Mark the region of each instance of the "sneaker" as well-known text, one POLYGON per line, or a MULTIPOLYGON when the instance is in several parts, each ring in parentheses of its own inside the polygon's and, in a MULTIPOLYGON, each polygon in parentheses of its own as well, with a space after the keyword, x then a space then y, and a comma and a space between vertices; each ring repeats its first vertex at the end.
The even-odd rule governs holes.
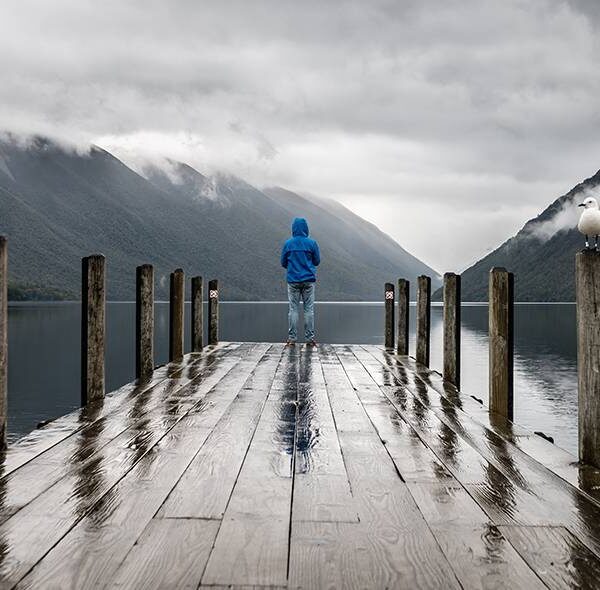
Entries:
POLYGON ((318 347, 318 345, 314 339, 310 340, 306 343, 307 348, 308 347, 318 347))
POLYGON ((295 346, 296 342, 297 341, 291 340, 288 339, 286 343, 286 346, 295 346))

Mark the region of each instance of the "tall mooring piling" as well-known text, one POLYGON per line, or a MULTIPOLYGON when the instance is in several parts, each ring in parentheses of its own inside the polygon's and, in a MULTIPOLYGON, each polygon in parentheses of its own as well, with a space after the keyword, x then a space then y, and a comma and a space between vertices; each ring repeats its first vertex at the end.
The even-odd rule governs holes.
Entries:
POLYGON ((103 398, 105 393, 105 256, 99 254, 82 258, 82 284, 81 377, 81 400, 83 405, 103 398))
POLYGON ((582 462, 600 467, 600 252, 591 250, 580 252, 576 256, 577 333, 578 389, 579 457, 582 462))

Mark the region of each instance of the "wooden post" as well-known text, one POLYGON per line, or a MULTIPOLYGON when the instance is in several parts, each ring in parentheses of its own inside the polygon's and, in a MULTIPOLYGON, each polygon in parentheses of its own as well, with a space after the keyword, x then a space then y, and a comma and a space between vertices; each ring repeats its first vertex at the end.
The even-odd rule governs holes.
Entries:
POLYGON ((209 323, 208 344, 213 345, 217 344, 219 339, 219 312, 218 307, 219 301, 218 284, 218 280, 214 279, 209 281, 209 296, 208 307, 209 323))
POLYGON ((6 449, 7 409, 8 409, 7 390, 8 348, 8 308, 7 304, 8 296, 8 245, 6 237, 0 236, 0 449, 6 449))
POLYGON ((191 285, 192 285, 191 296, 191 316, 192 352, 200 352, 203 348, 203 288, 202 277, 198 276, 192 278, 191 285))
POLYGON ((170 276, 170 310, 169 333, 169 362, 178 362, 182 360, 184 348, 184 305, 185 279, 183 269, 176 269, 170 276))
POLYGON ((394 285, 391 283, 385 283, 385 297, 384 301, 385 309, 385 347, 389 349, 393 349, 395 344, 394 342, 395 336, 395 329, 394 312, 395 300, 394 285))
POLYGON ((577 335, 578 341, 577 353, 578 363, 578 410, 579 442, 579 459, 584 463, 600 468, 600 304, 600 253, 591 250, 577 253, 576 258, 577 335))
POLYGON ((443 314, 444 338, 443 357, 443 374, 444 380, 453 384, 456 388, 460 388, 461 344, 461 276, 453 273, 446 273, 444 277, 443 300, 443 314))
POLYGON ((409 320, 410 298, 410 284, 408 280, 404 279, 398 279, 398 324, 397 347, 397 353, 400 355, 409 355, 409 320))
POLYGON ((101 255, 93 255, 82 259, 82 326, 81 371, 81 401, 83 405, 103 398, 105 391, 105 257, 101 255))
POLYGON ((418 277, 417 306, 417 328, 416 359, 418 363, 429 366, 430 358, 430 327, 431 305, 431 278, 423 275, 418 277))
POLYGON ((491 269, 489 279, 489 407, 491 411, 499 414, 511 420, 513 419, 513 343, 514 301, 514 276, 503 268, 496 267, 491 269))
POLYGON ((154 339, 154 275, 152 265, 146 264, 136 267, 136 378, 141 382, 149 380, 153 374, 154 366, 154 353, 153 349, 154 339))

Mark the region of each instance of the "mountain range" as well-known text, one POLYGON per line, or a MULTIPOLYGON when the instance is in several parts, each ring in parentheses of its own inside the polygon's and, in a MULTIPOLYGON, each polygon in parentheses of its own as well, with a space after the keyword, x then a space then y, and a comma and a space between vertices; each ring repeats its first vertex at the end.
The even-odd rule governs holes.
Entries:
POLYGON ((279 264, 280 248, 289 235, 292 217, 301 216, 308 218, 311 235, 319 241, 322 253, 317 296, 319 300, 381 300, 384 282, 403 276, 413 280, 420 274, 431 275, 435 287, 440 285, 438 274, 377 228, 333 200, 300 195, 278 187, 260 190, 234 175, 219 173, 206 175, 181 162, 167 160, 136 171, 105 150, 95 146, 81 153, 39 136, 24 144, 7 135, 0 142, 0 232, 9 238, 9 295, 14 299, 79 298, 81 257, 101 251, 107 257, 107 296, 113 300, 133 300, 135 291, 135 266, 146 262, 155 265, 156 298, 167 298, 169 273, 180 266, 190 276, 198 273, 206 278, 219 278, 222 298, 232 300, 280 300, 286 298, 284 273, 279 264))
MULTIPOLYGON (((462 273, 462 301, 487 301, 489 270, 495 266, 501 266, 514 273, 515 281, 515 300, 520 301, 562 301, 566 302, 575 300, 575 253, 584 247, 584 238, 577 230, 577 222, 581 210, 576 206, 587 196, 595 196, 600 182, 600 171, 573 188, 567 193, 557 199, 535 218, 528 221, 515 236, 511 238, 462 273)), ((441 299, 441 288, 433 295, 437 299, 441 299)))

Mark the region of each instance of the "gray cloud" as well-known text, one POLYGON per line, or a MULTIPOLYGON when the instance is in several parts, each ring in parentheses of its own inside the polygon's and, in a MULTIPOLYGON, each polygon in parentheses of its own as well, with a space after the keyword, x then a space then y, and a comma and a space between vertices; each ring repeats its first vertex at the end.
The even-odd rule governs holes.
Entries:
POLYGON ((384 229, 414 253, 442 271, 460 269, 506 239, 557 196, 600 167, 598 32, 600 14, 595 1, 528 0, 334 1, 167 1, 95 2, 88 0, 4 0, 0 32, 0 128, 23 132, 46 133, 78 143, 97 142, 127 159, 164 156, 182 159, 203 170, 226 169, 260 185, 281 184, 293 189, 337 198, 384 229))

